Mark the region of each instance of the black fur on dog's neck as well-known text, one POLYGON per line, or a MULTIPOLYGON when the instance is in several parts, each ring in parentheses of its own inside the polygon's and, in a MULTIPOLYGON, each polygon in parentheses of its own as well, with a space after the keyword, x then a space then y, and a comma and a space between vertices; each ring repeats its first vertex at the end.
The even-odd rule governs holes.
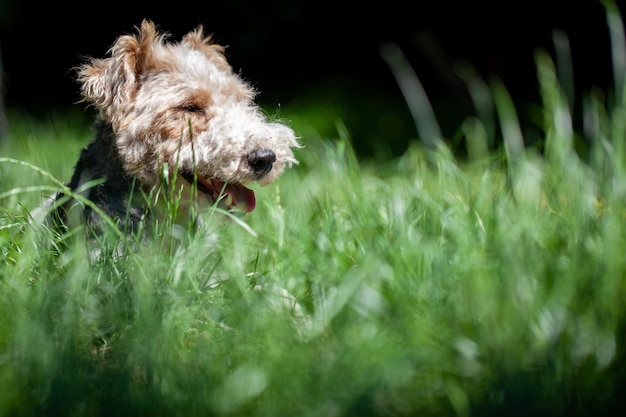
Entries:
MULTIPOLYGON (((96 134, 94 139, 81 153, 72 177, 67 186, 74 191, 87 182, 94 180, 103 179, 103 182, 88 189, 83 195, 93 202, 102 212, 115 221, 125 231, 132 231, 137 230, 142 219, 147 213, 146 207, 139 205, 131 204, 131 194, 139 195, 141 191, 133 178, 126 173, 115 143, 115 135, 111 126, 102 120, 98 120, 95 125, 96 134)), ((100 229, 102 220, 101 216, 89 206, 84 206, 82 222, 83 221, 90 227, 100 229)), ((72 199, 57 209, 56 221, 65 226, 69 226, 67 212, 73 201, 72 199)), ((60 193, 56 200, 64 196, 60 193)))

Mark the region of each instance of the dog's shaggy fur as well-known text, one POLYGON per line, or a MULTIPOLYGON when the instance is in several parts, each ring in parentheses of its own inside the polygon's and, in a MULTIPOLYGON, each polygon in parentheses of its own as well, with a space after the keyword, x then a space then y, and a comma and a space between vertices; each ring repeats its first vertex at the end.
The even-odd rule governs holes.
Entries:
MULTIPOLYGON (((253 101, 255 93, 251 87, 233 72, 223 53, 224 49, 204 35, 201 27, 185 35, 180 42, 167 42, 165 34, 157 33, 153 22, 143 21, 136 35, 121 36, 113 45, 107 58, 90 60, 78 69, 78 76, 84 101, 94 106, 99 111, 95 139, 82 152, 68 187, 75 191, 91 180, 102 178, 104 182, 86 191, 88 198, 103 212, 127 229, 134 229, 145 218, 151 215, 155 204, 153 190, 163 186, 164 174, 169 185, 175 184, 175 194, 182 190, 181 202, 194 195, 190 190, 196 189, 200 206, 218 203, 223 208, 252 212, 256 203, 254 193, 244 185, 255 181, 265 186, 280 175, 287 166, 297 162, 291 149, 299 146, 293 131, 284 124, 267 121, 253 101)), ((67 223, 69 211, 82 206, 72 199, 56 209, 57 222, 67 223)), ((97 211, 86 207, 82 214, 89 227, 97 225, 102 219, 97 211)), ((63 197, 57 195, 57 206, 63 197)))

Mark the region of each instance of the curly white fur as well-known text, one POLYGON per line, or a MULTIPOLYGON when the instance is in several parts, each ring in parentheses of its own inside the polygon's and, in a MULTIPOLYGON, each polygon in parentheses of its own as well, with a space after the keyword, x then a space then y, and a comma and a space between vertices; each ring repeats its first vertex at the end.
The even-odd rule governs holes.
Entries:
POLYGON ((137 230, 146 217, 159 213, 154 201, 137 195, 143 193, 150 195, 161 186, 167 163, 168 183, 183 187, 176 192, 188 201, 180 202, 184 207, 197 195, 200 203, 217 203, 227 209, 252 211, 257 203, 254 193, 244 185, 254 181, 264 185, 272 182, 290 165, 297 163, 292 150, 300 146, 292 129, 284 124, 267 120, 254 101, 255 91, 233 71, 223 54, 224 48, 216 44, 199 28, 185 35, 180 42, 167 42, 167 34, 157 33, 154 23, 144 20, 136 34, 120 36, 110 50, 110 56, 103 59, 91 59, 77 69, 83 100, 98 110, 95 139, 82 151, 68 188, 81 193, 82 186, 93 179, 104 179, 82 195, 95 203, 86 207, 58 192, 41 211, 51 212, 53 223, 63 227, 71 227, 80 211, 86 223, 96 231, 102 226, 102 213, 124 225, 124 229, 137 230))
POLYGON ((232 72, 223 55, 223 48, 215 44, 198 29, 186 35, 181 43, 166 43, 163 35, 158 35, 152 23, 144 20, 138 35, 121 37, 111 49, 112 57, 102 60, 93 60, 79 71, 84 99, 98 107, 102 118, 111 123, 117 136, 116 144, 127 170, 148 183, 155 183, 159 165, 165 161, 197 169, 199 175, 244 183, 254 180, 267 184, 276 178, 286 166, 296 162, 291 149, 298 146, 293 130, 282 124, 268 122, 253 102, 254 92, 242 79, 232 72), (262 178, 258 178, 246 161, 246 156, 257 149, 270 149, 277 155, 272 170, 262 178))
POLYGON ((142 188, 147 190, 158 185, 162 166, 166 162, 171 167, 178 167, 178 173, 187 180, 192 171, 204 185, 229 184, 236 188, 253 181, 265 185, 273 181, 289 166, 297 162, 291 149, 300 146, 291 128, 281 123, 268 121, 253 101, 256 92, 232 70, 223 54, 223 48, 204 35, 201 27, 192 31, 179 42, 167 42, 165 34, 158 34, 152 21, 144 21, 137 34, 119 37, 111 49, 109 58, 92 60, 78 69, 83 99, 98 109, 100 118, 113 132, 115 148, 125 172, 138 180, 142 188))

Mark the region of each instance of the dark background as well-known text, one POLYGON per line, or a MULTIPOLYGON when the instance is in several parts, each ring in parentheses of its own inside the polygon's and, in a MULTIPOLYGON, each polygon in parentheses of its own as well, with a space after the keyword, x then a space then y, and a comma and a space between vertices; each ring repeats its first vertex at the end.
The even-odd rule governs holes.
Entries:
MULTIPOLYGON (((404 121, 408 116, 398 86, 379 52, 380 44, 389 41, 396 42, 410 59, 438 113, 447 134, 453 134, 461 117, 472 113, 464 86, 452 69, 456 62, 469 61, 486 80, 495 75, 502 78, 517 103, 536 99, 536 72, 533 52, 538 46, 553 51, 553 29, 560 29, 568 35, 572 51, 577 92, 586 91, 594 85, 606 89, 612 81, 609 38, 604 7, 600 1, 543 0, 486 2, 482 1, 419 1, 349 2, 322 0, 301 0, 166 2, 155 3, 124 1, 89 2, 72 0, 63 2, 35 2, 0 0, 0 50, 3 59, 5 100, 7 107, 21 109, 34 114, 43 114, 52 109, 77 107, 78 89, 72 68, 81 63, 85 56, 103 57, 117 36, 134 31, 144 17, 152 19, 175 40, 200 24, 220 43, 228 46, 227 55, 232 65, 261 92, 259 98, 262 103, 283 107, 326 98, 341 101, 346 113, 341 115, 354 129, 375 130, 379 127, 369 125, 376 110, 397 112, 404 121)), ((415 134, 401 131, 397 135, 415 134)))

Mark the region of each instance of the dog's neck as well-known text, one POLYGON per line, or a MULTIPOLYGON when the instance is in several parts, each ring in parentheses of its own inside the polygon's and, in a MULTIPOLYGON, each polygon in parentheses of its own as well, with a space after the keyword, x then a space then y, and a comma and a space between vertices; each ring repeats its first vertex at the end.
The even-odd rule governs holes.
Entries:
MULTIPOLYGON (((135 230, 147 212, 147 206, 141 203, 141 190, 135 188, 134 179, 126 174, 115 144, 115 136, 111 125, 99 119, 95 125, 96 134, 94 139, 81 153, 68 187, 74 191, 79 190, 92 180, 100 180, 104 181, 81 192, 84 196, 90 200, 109 217, 117 221, 124 229, 135 230)), ((84 221, 89 225, 95 226, 101 220, 100 215, 89 207, 84 208, 84 221)))

